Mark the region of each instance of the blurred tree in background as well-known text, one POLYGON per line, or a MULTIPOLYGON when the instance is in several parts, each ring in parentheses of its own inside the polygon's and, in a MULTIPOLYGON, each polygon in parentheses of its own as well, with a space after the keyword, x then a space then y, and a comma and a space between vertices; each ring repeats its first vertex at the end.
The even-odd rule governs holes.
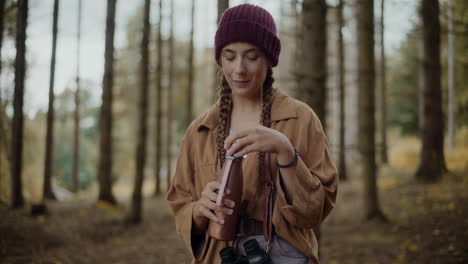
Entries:
POLYGON ((396 56, 390 58, 389 81, 388 89, 389 99, 389 122, 391 126, 398 127, 403 135, 408 134, 416 134, 418 131, 418 76, 418 42, 419 40, 415 28, 412 31, 408 33, 406 38, 398 50, 396 56))
POLYGON ((116 18, 115 20, 117 0, 108 0, 107 3, 106 28, 105 33, 105 54, 104 71, 102 93, 102 102, 100 116, 99 120, 100 126, 99 149, 98 166, 99 194, 98 199, 104 201, 111 203, 116 203, 112 188, 113 158, 113 119, 114 119, 112 110, 113 106, 114 74, 114 41, 116 18))
MULTIPOLYGON (((55 103, 56 115, 56 142, 54 145, 54 173, 62 186, 72 191, 73 184, 72 177, 73 144, 69 144, 73 141, 74 117, 74 110, 75 91, 74 87, 69 87, 61 93, 56 95, 55 103)), ((96 180, 96 170, 97 150, 96 146, 98 142, 99 130, 98 121, 99 105, 93 105, 91 92, 92 84, 82 79, 80 93, 81 113, 82 123, 80 128, 81 140, 79 168, 79 185, 80 189, 88 187, 96 180)))
POLYGON ((27 25, 28 23, 28 0, 18 0, 18 11, 16 21, 16 55, 14 67, 15 71, 14 84, 13 109, 11 147, 11 206, 14 208, 19 208, 24 206, 23 190, 22 185, 23 157, 24 115, 23 109, 24 101, 24 93, 26 70, 27 63, 26 58, 27 25))
MULTIPOLYGON (((403 135, 412 134, 417 134, 418 130, 418 73, 418 65, 419 61, 418 54, 421 29, 420 20, 413 25, 412 31, 408 32, 406 38, 393 56, 389 57, 390 63, 390 67, 388 76, 389 104, 389 121, 391 126, 399 128, 403 135)), ((465 73, 468 66, 468 2, 463 0, 455 0, 454 4, 456 7, 454 11, 454 32, 456 36, 455 49, 455 95, 456 127, 459 127, 468 125, 468 77, 465 73)), ((441 77, 443 110, 445 114, 448 108, 446 96, 448 92, 447 81, 447 16, 447 5, 445 3, 441 5, 441 58, 442 68, 441 77)))

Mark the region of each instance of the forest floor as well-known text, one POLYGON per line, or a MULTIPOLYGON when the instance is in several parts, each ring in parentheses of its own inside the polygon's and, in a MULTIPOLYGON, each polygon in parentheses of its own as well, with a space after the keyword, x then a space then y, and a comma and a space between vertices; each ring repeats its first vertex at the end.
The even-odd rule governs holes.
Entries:
MULTIPOLYGON (((372 220, 365 220, 363 212, 364 197, 362 179, 356 177, 345 182, 340 182, 336 207, 322 225, 320 247, 321 263, 468 263, 468 168, 466 155, 462 155, 460 162, 463 170, 454 170, 443 177, 437 184, 424 184, 416 182, 413 177, 415 163, 406 155, 405 162, 412 164, 407 168, 395 158, 391 158, 391 166, 380 167, 378 180, 380 208, 388 221, 372 220)), ((190 258, 181 239, 176 234, 173 216, 167 206, 163 197, 148 197, 144 200, 143 213, 143 222, 139 225, 133 226, 126 224, 124 220, 128 212, 128 199, 119 198, 119 206, 113 206, 94 202, 95 195, 83 193, 76 198, 47 203, 48 215, 33 218, 30 213, 30 206, 13 211, 0 203, 0 264, 39 263, 63 264, 68 263, 128 263, 155 263, 190 263, 190 258)), ((392 157, 400 157, 393 152, 392 157)))

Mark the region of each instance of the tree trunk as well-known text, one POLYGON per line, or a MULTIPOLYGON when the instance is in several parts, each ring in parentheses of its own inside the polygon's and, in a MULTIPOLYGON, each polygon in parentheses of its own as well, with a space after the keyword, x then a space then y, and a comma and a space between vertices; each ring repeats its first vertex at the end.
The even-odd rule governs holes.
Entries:
POLYGON ((422 35, 422 31, 419 39, 418 42, 418 98, 418 125, 419 135, 422 139, 423 135, 422 134, 424 123, 424 94, 425 86, 424 67, 423 63, 424 59, 424 43, 422 35))
POLYGON ((443 146, 444 144, 444 127, 441 97, 441 76, 440 53, 440 33, 439 10, 439 4, 438 0, 422 0, 421 9, 423 39, 424 43, 424 55, 423 59, 424 71, 424 121, 422 133, 422 147, 420 163, 416 173, 416 178, 421 181, 430 182, 435 181, 440 178, 446 169, 443 146))
POLYGON ((302 4, 301 28, 302 32, 301 59, 298 64, 298 72, 300 72, 298 90, 300 96, 316 113, 320 119, 324 127, 326 127, 325 117, 326 85, 326 22, 327 6, 325 0, 304 0, 302 4))
MULTIPOLYGON (((7 159, 10 160, 9 157, 9 152, 8 141, 4 125, 4 121, 7 120, 6 118, 4 105, 2 95, 1 78, 0 80, 0 145, 4 150, 0 151, 0 174, 3 170, 2 156, 3 154, 1 153, 5 152, 7 159)), ((1 51, 3 44, 4 19, 5 5, 6 1, 2 0, 0 2, 0 75, 1 77, 2 67, 2 59, 1 55, 2 55, 1 51)), ((1 181, 2 175, 0 175, 0 183, 1 181)))
POLYGON ((455 66, 454 61, 455 39, 454 27, 453 22, 454 22, 453 13, 453 0, 448 0, 448 47, 447 51, 448 59, 448 140, 449 150, 452 151, 454 150, 455 140, 455 112, 454 108, 455 102, 454 100, 455 96, 455 66))
POLYGON ((384 164, 388 163, 387 142, 387 131, 386 102, 387 97, 386 94, 386 69, 385 46, 385 42, 384 35, 385 31, 384 18, 384 12, 385 0, 381 0, 381 19, 380 23, 381 27, 380 34, 380 47, 381 45, 380 54, 380 58, 381 56, 380 63, 380 98, 381 130, 380 134, 381 138, 381 146, 380 150, 381 162, 384 164))
POLYGON ((161 127, 162 95, 162 40, 162 34, 161 30, 162 26, 162 16, 163 0, 159 0, 159 22, 157 40, 157 58, 156 77, 155 75, 156 83, 156 96, 155 100, 156 104, 155 137, 155 191, 154 196, 161 194, 161 178, 160 173, 162 152, 161 143, 162 131, 161 127))
POLYGON ((106 24, 105 57, 105 65, 103 83, 102 104, 100 116, 100 128, 101 134, 100 138, 99 161, 98 175, 99 183, 99 200, 106 201, 115 204, 116 202, 112 192, 112 97, 113 75, 114 34, 115 26, 116 0, 108 0, 106 24))
POLYGON ((194 75, 194 33, 195 11, 195 0, 192 0, 191 15, 191 21, 190 42, 189 46, 188 69, 188 76, 187 99, 187 114, 186 119, 185 126, 187 129, 189 125, 193 118, 193 97, 194 75))
POLYGON ((343 10, 344 0, 339 0, 338 9, 338 74, 339 102, 339 146, 338 163, 338 167, 339 175, 341 180, 346 180, 347 178, 346 170, 345 147, 345 78, 344 47, 342 30, 344 26, 343 15, 343 10))
POLYGON ((74 118, 73 142, 73 153, 72 176, 72 191, 77 193, 78 189, 78 184, 77 184, 79 176, 80 160, 80 93, 81 95, 80 87, 80 80, 78 76, 77 76, 75 81, 77 86, 74 95, 74 101, 75 105, 74 118))
POLYGON ((16 48, 15 71, 15 84, 13 104, 14 111, 13 115, 12 134, 12 162, 11 171, 11 204, 12 208, 19 208, 24 206, 24 200, 22 190, 22 155, 23 147, 24 125, 23 107, 24 95, 25 74, 26 70, 26 34, 28 14, 28 0, 18 0, 18 7, 16 33, 16 48))
POLYGON ((80 66, 81 34, 81 27, 82 5, 82 0, 78 0, 78 17, 77 26, 78 24, 77 33, 77 67, 75 99, 74 127, 74 151, 72 181, 72 191, 76 193, 79 189, 79 184, 80 150, 80 89, 80 66))
POLYGON ((53 156, 54 112, 54 89, 55 71, 56 55, 57 31, 57 26, 59 7, 59 0, 55 0, 53 10, 53 27, 52 48, 52 52, 50 70, 49 100, 47 118, 46 146, 45 159, 44 173, 43 194, 43 199, 51 199, 55 200, 56 198, 53 192, 51 183, 53 168, 52 164, 53 156))
POLYGON ((219 21, 225 9, 229 8, 229 0, 218 0, 217 2, 218 6, 217 13, 217 23, 219 23, 219 21))
POLYGON ((139 97, 139 112, 138 139, 136 154, 136 173, 133 193, 132 198, 132 206, 130 218, 130 221, 135 224, 140 222, 142 218, 142 189, 144 177, 144 171, 146 159, 146 144, 147 132, 148 102, 149 68, 149 58, 148 54, 149 52, 150 22, 150 0, 145 0, 145 4, 143 26, 143 34, 141 46, 141 83, 141 91, 139 97))
MULTIPOLYGON (((212 103, 215 103, 217 99, 218 83, 220 73, 220 69, 216 64, 214 67, 214 76, 212 100, 212 103)), ((229 8, 229 0, 218 0, 217 3, 217 25, 225 9, 229 8)))
POLYGON ((167 190, 169 189, 171 181, 172 169, 172 130, 172 126, 173 96, 173 85, 172 85, 174 69, 174 11, 175 13, 174 5, 174 1, 170 1, 170 25, 169 48, 169 78, 167 90, 167 122, 167 146, 166 150, 167 172, 167 190))
POLYGON ((364 190, 365 214, 368 219, 377 218, 383 218, 378 201, 378 192, 376 180, 377 172, 375 157, 375 78, 374 27, 374 5, 373 0, 357 0, 357 26, 358 60, 358 109, 359 149, 362 161, 362 165, 364 181, 364 190))
MULTIPOLYGON (((326 127, 325 109, 326 93, 326 24, 327 6, 325 0, 303 0, 302 7, 301 22, 300 29, 302 34, 301 43, 301 59, 298 63, 298 71, 299 77, 298 88, 299 98, 304 98, 304 102, 308 104, 317 114, 324 128, 326 127)), ((320 226, 314 229, 319 243, 321 235, 320 226)))
MULTIPOLYGON (((0 3, 0 75, 1 77, 2 67, 2 56, 1 50, 3 46, 3 40, 4 22, 4 18, 5 2, 6 2, 5 0, 1 0, 0 3)), ((1 82, 0 85, 0 110, 3 110, 1 109, 2 105, 2 91, 1 82)), ((2 122, 1 119, 0 122, 2 122)))
POLYGON ((294 47, 292 54, 292 59, 290 64, 291 70, 290 69, 292 81, 291 89, 291 93, 296 94, 298 93, 298 86, 299 82, 298 75, 298 61, 300 53, 298 48, 301 44, 301 13, 299 13, 298 8, 299 0, 291 0, 291 7, 293 19, 294 23, 292 28, 293 34, 293 43, 294 47))

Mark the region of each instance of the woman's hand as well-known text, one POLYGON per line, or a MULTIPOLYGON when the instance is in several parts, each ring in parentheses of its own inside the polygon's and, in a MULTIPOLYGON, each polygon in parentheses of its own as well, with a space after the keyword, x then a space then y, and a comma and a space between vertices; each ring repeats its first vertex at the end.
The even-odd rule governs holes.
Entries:
MULTIPOLYGON (((217 192, 219 189, 221 184, 217 181, 212 182, 208 183, 202 192, 201 197, 196 203, 194 208, 193 217, 197 227, 197 230, 201 232, 205 230, 208 223, 208 219, 210 219, 224 225, 224 220, 216 215, 215 212, 220 212, 227 215, 231 215, 233 213, 234 201, 228 199, 224 199, 224 206, 218 205, 216 204, 217 196, 218 196, 217 192)), ((229 194, 230 190, 226 190, 226 194, 229 194)))
MULTIPOLYGON (((234 155, 235 157, 239 157, 251 152, 266 152, 275 153, 279 164, 289 164, 295 157, 295 150, 288 138, 283 134, 276 130, 259 125, 233 133, 227 138, 226 138, 224 147, 227 151, 227 155, 234 155)), ((295 192, 294 182, 291 180, 294 178, 296 171, 296 163, 295 165, 285 168, 280 168, 280 175, 284 184, 284 191, 286 199, 292 205, 293 195, 295 192)))
POLYGON ((268 152, 277 154, 277 159, 279 163, 287 163, 294 158, 294 148, 287 137, 281 133, 273 129, 259 125, 255 125, 255 126, 242 130, 233 133, 226 138, 224 146, 227 151, 227 155, 234 155, 235 157, 239 157, 251 152, 268 152))

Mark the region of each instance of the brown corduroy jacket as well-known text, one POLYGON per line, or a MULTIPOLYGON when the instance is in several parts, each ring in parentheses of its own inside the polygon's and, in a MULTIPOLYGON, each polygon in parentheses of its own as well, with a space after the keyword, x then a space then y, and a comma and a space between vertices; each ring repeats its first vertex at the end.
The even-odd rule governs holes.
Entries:
MULTIPOLYGON (((330 212, 334 206, 337 194, 338 178, 337 171, 328 149, 328 143, 319 119, 309 106, 289 96, 280 89, 276 89, 271 110, 271 127, 287 136, 299 154, 294 182, 296 191, 294 200, 288 203, 278 179, 279 170, 276 166, 276 155, 271 155, 272 171, 276 180, 276 196, 273 217, 273 223, 276 234, 285 239, 309 258, 310 263, 318 263, 318 247, 316 238, 312 229, 318 226, 330 212)), ((225 242, 216 241, 206 234, 202 236, 196 236, 192 234, 192 216, 195 203, 200 197, 207 183, 216 180, 219 172, 219 161, 217 157, 216 130, 218 119, 219 107, 216 103, 210 110, 193 121, 187 129, 181 144, 175 172, 167 198, 169 204, 175 216, 177 232, 183 239, 193 258, 192 263, 220 263, 219 251, 226 246, 225 242)), ((263 221, 263 186, 259 185, 258 166, 258 153, 250 153, 243 162, 244 187, 242 200, 247 200, 246 214, 250 217, 263 221)))

